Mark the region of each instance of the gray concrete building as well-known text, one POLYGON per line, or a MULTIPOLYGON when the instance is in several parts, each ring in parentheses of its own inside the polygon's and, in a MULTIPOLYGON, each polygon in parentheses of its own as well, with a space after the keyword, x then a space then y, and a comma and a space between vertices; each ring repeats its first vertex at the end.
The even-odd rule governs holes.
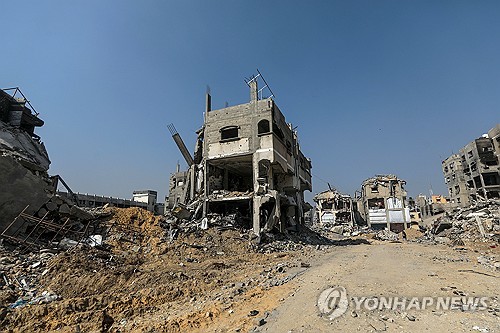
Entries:
POLYGON ((500 124, 498 124, 487 133, 481 137, 474 140, 460 149, 458 154, 453 154, 442 162, 442 168, 451 201, 462 207, 468 206, 472 201, 488 199, 496 199, 500 198, 500 167, 499 163, 500 149, 500 124))
POLYGON ((404 187, 407 182, 394 175, 378 175, 362 182, 361 192, 357 195, 358 207, 361 216, 372 229, 387 229, 395 232, 399 232, 410 226, 410 211, 407 205, 407 193, 404 187))
POLYGON ((448 194, 451 203, 463 207, 468 206, 470 203, 469 189, 466 183, 465 179, 464 166, 461 156, 458 154, 453 154, 442 162, 442 168, 445 180, 448 190, 448 194))
POLYGON ((333 189, 324 191, 315 195, 313 199, 316 204, 315 211, 317 215, 317 220, 320 225, 328 226, 343 225, 354 226, 355 222, 355 215, 352 197, 349 195, 341 193, 333 189))
POLYGON ((51 163, 44 145, 40 138, 35 132, 35 128, 43 126, 44 122, 39 117, 31 104, 19 88, 11 88, 0 91, 0 197, 0 227, 8 225, 23 209, 28 214, 33 214, 52 196, 52 187, 48 172, 51 163))
POLYGON ((178 143, 177 133, 171 129, 174 138, 190 167, 183 183, 185 196, 175 194, 175 188, 172 180, 185 177, 176 172, 171 178, 171 192, 168 199, 170 206, 171 200, 178 201, 178 205, 187 204, 197 200, 201 206, 202 216, 213 214, 237 214, 244 225, 258 234, 275 229, 282 231, 304 222, 304 213, 305 209, 304 190, 312 191, 311 174, 311 161, 301 152, 297 133, 292 124, 288 123, 272 97, 262 98, 262 89, 257 88, 260 74, 247 81, 250 91, 250 102, 215 110, 211 109, 211 97, 208 92, 203 127, 199 130, 194 157, 186 156, 182 143, 178 143))
POLYGON ((186 201, 185 194, 186 196, 185 188, 187 184, 188 171, 180 171, 178 166, 176 171, 170 175, 169 184, 169 190, 168 195, 165 199, 165 208, 172 209, 180 202, 182 203, 186 201))
MULTIPOLYGON (((137 191, 133 191, 132 200, 132 201, 146 203, 146 209, 152 212, 156 211, 155 207, 157 204, 157 192, 152 190, 135 190, 137 191)), ((163 214, 163 210, 162 209, 161 214, 163 214)), ((163 204, 160 205, 163 207, 163 204)))
POLYGON ((58 195, 67 199, 73 202, 80 207, 93 208, 106 206, 106 204, 113 207, 124 208, 128 208, 135 207, 142 208, 158 215, 164 215, 164 203, 156 203, 157 197, 157 192, 150 190, 141 190, 139 191, 133 191, 133 199, 128 199, 118 198, 93 194, 74 192, 76 193, 70 193, 61 191, 57 191, 58 195))

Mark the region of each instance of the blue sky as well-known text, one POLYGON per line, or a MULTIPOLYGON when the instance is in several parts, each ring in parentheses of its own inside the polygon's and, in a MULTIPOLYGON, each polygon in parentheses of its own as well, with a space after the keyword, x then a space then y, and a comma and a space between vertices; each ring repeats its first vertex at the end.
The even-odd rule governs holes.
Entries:
POLYGON ((2 3, 0 25, 3 36, 0 71, 0 87, 20 86, 47 124, 38 130, 52 159, 51 174, 60 174, 75 191, 130 198, 133 189, 155 189, 163 199, 168 189, 168 178, 178 161, 185 165, 165 125, 173 122, 189 148, 194 147, 195 131, 201 126, 206 86, 211 86, 213 108, 248 102, 249 92, 243 79, 261 70, 276 96, 275 100, 289 122, 297 126, 302 150, 313 162, 314 193, 326 189, 326 180, 343 192, 354 194, 363 180, 376 174, 393 173, 406 180, 410 196, 428 192, 431 185, 435 193, 446 193, 441 170, 441 160, 488 130, 500 121, 500 1, 139 1, 11 1, 2 3))

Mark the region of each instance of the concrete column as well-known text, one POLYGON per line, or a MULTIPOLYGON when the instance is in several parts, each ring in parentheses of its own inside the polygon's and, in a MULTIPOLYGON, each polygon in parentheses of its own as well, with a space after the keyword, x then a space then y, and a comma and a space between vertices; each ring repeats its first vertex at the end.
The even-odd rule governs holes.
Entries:
POLYGON ((208 170, 207 172, 208 166, 208 164, 205 160, 204 165, 204 170, 203 168, 204 176, 204 184, 203 182, 204 187, 204 191, 202 199, 203 201, 203 215, 201 216, 205 217, 207 213, 208 203, 207 199, 208 197, 209 188, 208 175, 208 170))
POLYGON ((259 235, 260 235, 260 211, 261 201, 261 197, 257 196, 254 196, 253 201, 253 212, 252 216, 253 226, 253 230, 254 234, 259 235))
MULTIPOLYGON (((487 199, 487 193, 483 177, 483 175, 480 171, 479 173, 480 179, 483 192, 484 198, 487 199)), ((478 167, 479 169, 479 166, 478 167)))
POLYGON ((190 177, 191 177, 190 182, 190 200, 193 200, 195 195, 196 179, 196 165, 194 164, 189 168, 191 168, 191 172, 190 177))
MULTIPOLYGON (((254 189, 253 206, 253 213, 252 217, 253 223, 253 231, 255 235, 260 235, 260 215, 261 197, 257 195, 259 185, 257 180, 259 176, 259 169, 258 164, 259 160, 258 155, 260 154, 254 153, 252 158, 253 180, 254 189)), ((253 83, 251 81, 250 85, 253 83)))
POLYGON ((258 99, 258 88, 257 81, 256 79, 250 82, 249 81, 250 91, 250 102, 256 102, 258 99))

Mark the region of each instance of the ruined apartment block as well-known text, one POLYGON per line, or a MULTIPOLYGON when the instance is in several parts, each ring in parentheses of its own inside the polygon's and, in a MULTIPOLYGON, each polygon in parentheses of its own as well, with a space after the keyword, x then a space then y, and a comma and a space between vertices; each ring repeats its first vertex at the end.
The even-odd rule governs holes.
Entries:
POLYGON ((0 189, 0 227, 9 223, 24 209, 27 213, 34 214, 50 197, 52 188, 48 173, 50 159, 43 143, 35 132, 35 128, 43 126, 44 122, 40 118, 28 100, 18 87, 0 90, 0 175, 0 189))
POLYGON ((362 184, 361 193, 357 195, 358 205, 358 210, 369 226, 375 230, 387 228, 387 229, 395 232, 399 232, 410 226, 410 213, 409 209, 406 205, 406 199, 407 193, 404 187, 407 182, 394 175, 378 175, 364 181, 362 184))
POLYGON ((464 146, 458 153, 452 155, 442 162, 442 169, 450 197, 451 203, 462 207, 466 207, 473 201, 494 198, 500 198, 500 168, 499 164, 500 148, 500 124, 498 124, 488 132, 488 133, 464 146))
POLYGON ((318 223, 323 226, 328 226, 343 225, 354 226, 355 222, 354 210, 353 205, 353 201, 350 195, 343 194, 333 189, 331 189, 317 194, 313 199, 316 204, 315 211, 316 209, 317 219, 318 223))
POLYGON ((416 200, 417 206, 422 218, 425 218, 439 214, 452 209, 457 206, 450 202, 449 198, 441 195, 433 195, 429 198, 424 195, 420 194, 416 200))
POLYGON ((272 97, 262 98, 262 90, 257 87, 260 74, 247 81, 250 91, 250 102, 215 110, 211 110, 211 95, 207 93, 204 126, 199 130, 194 157, 191 157, 174 128, 170 127, 174 139, 189 166, 189 171, 185 175, 179 172, 172 174, 168 202, 169 206, 184 204, 195 209, 195 218, 201 207, 193 207, 197 200, 202 204, 202 216, 206 217, 214 214, 235 216, 241 224, 258 234, 275 229, 282 231, 288 228, 293 228, 304 221, 304 190, 312 191, 311 178, 311 162, 300 150, 297 133, 285 119, 272 97))

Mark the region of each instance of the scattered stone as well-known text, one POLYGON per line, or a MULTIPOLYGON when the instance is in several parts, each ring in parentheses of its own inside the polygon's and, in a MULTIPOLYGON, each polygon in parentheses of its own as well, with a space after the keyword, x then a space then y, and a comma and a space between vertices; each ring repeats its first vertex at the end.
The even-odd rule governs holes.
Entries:
POLYGON ((255 316, 259 314, 259 311, 257 310, 251 310, 248 315, 249 316, 255 316))
POLYGON ((37 216, 41 218, 45 216, 46 213, 47 215, 47 210, 43 208, 40 208, 37 214, 37 216))
POLYGON ((58 205, 55 203, 51 201, 49 201, 45 206, 47 210, 52 212, 53 211, 59 210, 58 209, 58 205))
POLYGON ((257 320, 257 326, 262 326, 266 324, 267 323, 265 319, 266 318, 261 318, 257 320))
POLYGON ((375 238, 379 240, 390 241, 398 241, 399 237, 398 234, 395 233, 389 230, 383 229, 385 230, 380 230, 380 231, 376 233, 375 238))
POLYGON ((65 203, 60 206, 59 207, 59 213, 62 214, 70 214, 70 210, 71 211, 69 206, 67 206, 69 205, 65 203))
POLYGON ((94 216, 90 213, 82 209, 75 205, 72 205, 70 209, 70 215, 73 217, 84 221, 94 219, 94 216))

